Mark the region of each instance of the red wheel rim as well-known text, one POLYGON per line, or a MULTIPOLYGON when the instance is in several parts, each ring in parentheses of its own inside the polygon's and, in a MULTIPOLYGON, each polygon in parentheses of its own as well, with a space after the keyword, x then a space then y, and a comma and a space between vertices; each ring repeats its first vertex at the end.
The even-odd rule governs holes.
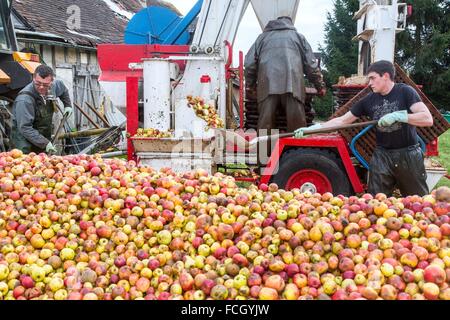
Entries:
POLYGON ((332 186, 330 181, 322 172, 315 170, 309 169, 305 169, 296 172, 289 178, 286 185, 286 189, 289 190, 302 187, 306 183, 311 183, 315 185, 317 192, 322 194, 326 192, 332 192, 332 186))

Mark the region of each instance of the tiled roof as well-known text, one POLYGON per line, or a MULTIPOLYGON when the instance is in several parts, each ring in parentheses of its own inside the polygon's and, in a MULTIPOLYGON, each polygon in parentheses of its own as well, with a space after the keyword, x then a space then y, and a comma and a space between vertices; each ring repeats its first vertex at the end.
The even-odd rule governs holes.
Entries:
POLYGON ((131 15, 139 11, 145 6, 145 1, 139 0, 24 0, 13 0, 13 8, 18 16, 30 28, 27 30, 43 33, 49 33, 64 38, 67 42, 78 45, 95 47, 98 43, 122 43, 124 31, 131 15), (77 26, 77 17, 79 17, 79 29, 77 26))

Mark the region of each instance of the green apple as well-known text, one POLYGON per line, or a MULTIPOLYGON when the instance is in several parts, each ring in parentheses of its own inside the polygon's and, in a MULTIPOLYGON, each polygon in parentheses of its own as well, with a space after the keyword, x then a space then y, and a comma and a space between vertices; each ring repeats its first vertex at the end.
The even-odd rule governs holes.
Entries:
POLYGON ((8 276, 10 271, 7 265, 1 264, 0 265, 0 281, 6 279, 8 276))

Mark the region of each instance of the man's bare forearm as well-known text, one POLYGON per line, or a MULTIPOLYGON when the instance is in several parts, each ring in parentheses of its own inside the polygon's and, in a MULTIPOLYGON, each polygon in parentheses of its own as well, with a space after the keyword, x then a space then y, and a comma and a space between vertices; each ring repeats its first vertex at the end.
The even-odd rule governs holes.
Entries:
POLYGON ((419 127, 429 127, 433 125, 433 118, 430 113, 424 112, 418 112, 420 113, 416 113, 410 114, 408 116, 408 124, 419 127))

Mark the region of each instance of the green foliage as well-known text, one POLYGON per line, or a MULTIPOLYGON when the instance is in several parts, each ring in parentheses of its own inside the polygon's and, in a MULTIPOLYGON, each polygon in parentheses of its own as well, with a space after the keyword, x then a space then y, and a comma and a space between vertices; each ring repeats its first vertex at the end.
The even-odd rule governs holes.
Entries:
POLYGON ((333 101, 332 92, 328 90, 326 95, 323 97, 318 97, 314 98, 313 105, 316 114, 316 118, 322 120, 327 120, 333 113, 334 112, 333 107, 333 101))
POLYGON ((324 80, 327 86, 327 95, 322 98, 315 98, 313 106, 318 118, 324 120, 328 119, 334 111, 333 108, 334 104, 332 94, 332 85, 337 83, 340 76, 348 77, 357 72, 358 42, 351 40, 357 31, 357 24, 352 18, 354 12, 359 9, 359 0, 336 0, 333 12, 327 14, 327 21, 325 25, 325 47, 320 47, 323 69, 324 80))
POLYGON ((357 31, 357 24, 352 18, 354 13, 359 9, 359 0, 336 0, 333 12, 327 14, 327 21, 325 25, 325 47, 320 47, 323 63, 327 71, 325 78, 327 86, 331 87, 331 85, 337 83, 339 76, 344 76, 348 77, 357 72, 358 42, 351 39, 355 36, 357 31))
POLYGON ((407 29, 397 35, 397 45, 396 62, 409 73, 410 77, 418 84, 422 84, 425 93, 435 105, 439 109, 450 110, 450 90, 448 90, 450 82, 450 1, 446 0, 410 0, 407 2, 413 6, 413 15, 407 19, 407 29))
MULTIPOLYGON (((438 109, 450 111, 450 0, 408 0, 407 3, 413 6, 413 15, 407 19, 407 29, 397 34, 395 60, 409 75, 416 83, 422 85, 425 93, 438 109)), ((331 86, 338 81, 339 76, 349 77, 357 72, 358 42, 350 40, 357 34, 357 23, 352 19, 353 15, 359 8, 359 0, 336 0, 333 12, 328 14, 325 29, 325 47, 320 47, 322 58, 322 65, 326 68, 323 72, 328 89, 327 97, 315 98, 314 105, 318 118, 325 119, 331 114, 332 99, 331 86)), ((447 132, 439 138, 440 155, 439 160, 450 172, 450 132, 447 132)), ((450 180, 443 178, 437 186, 444 185, 450 186, 450 180)))
MULTIPOLYGON (((407 3, 413 6, 413 12, 407 21, 407 29, 397 34, 395 60, 410 76, 416 83, 422 85, 425 93, 439 110, 450 110, 450 92, 449 88, 450 78, 450 0, 408 0, 407 3)), ((358 42, 351 40, 357 32, 357 23, 352 19, 353 15, 359 8, 359 0, 336 0, 333 11, 328 14, 325 29, 325 47, 320 47, 323 64, 326 70, 324 76, 328 89, 338 81, 339 76, 349 77, 357 72, 358 42)), ((328 98, 316 99, 314 107, 319 115, 323 116, 325 111, 329 109, 328 98)))
MULTIPOLYGON (((450 130, 448 130, 448 131, 439 137, 439 155, 438 160, 447 170, 447 172, 450 172, 450 130)), ((446 186, 450 187, 450 179, 448 179, 444 177, 439 182, 435 188, 442 186, 446 186)))

